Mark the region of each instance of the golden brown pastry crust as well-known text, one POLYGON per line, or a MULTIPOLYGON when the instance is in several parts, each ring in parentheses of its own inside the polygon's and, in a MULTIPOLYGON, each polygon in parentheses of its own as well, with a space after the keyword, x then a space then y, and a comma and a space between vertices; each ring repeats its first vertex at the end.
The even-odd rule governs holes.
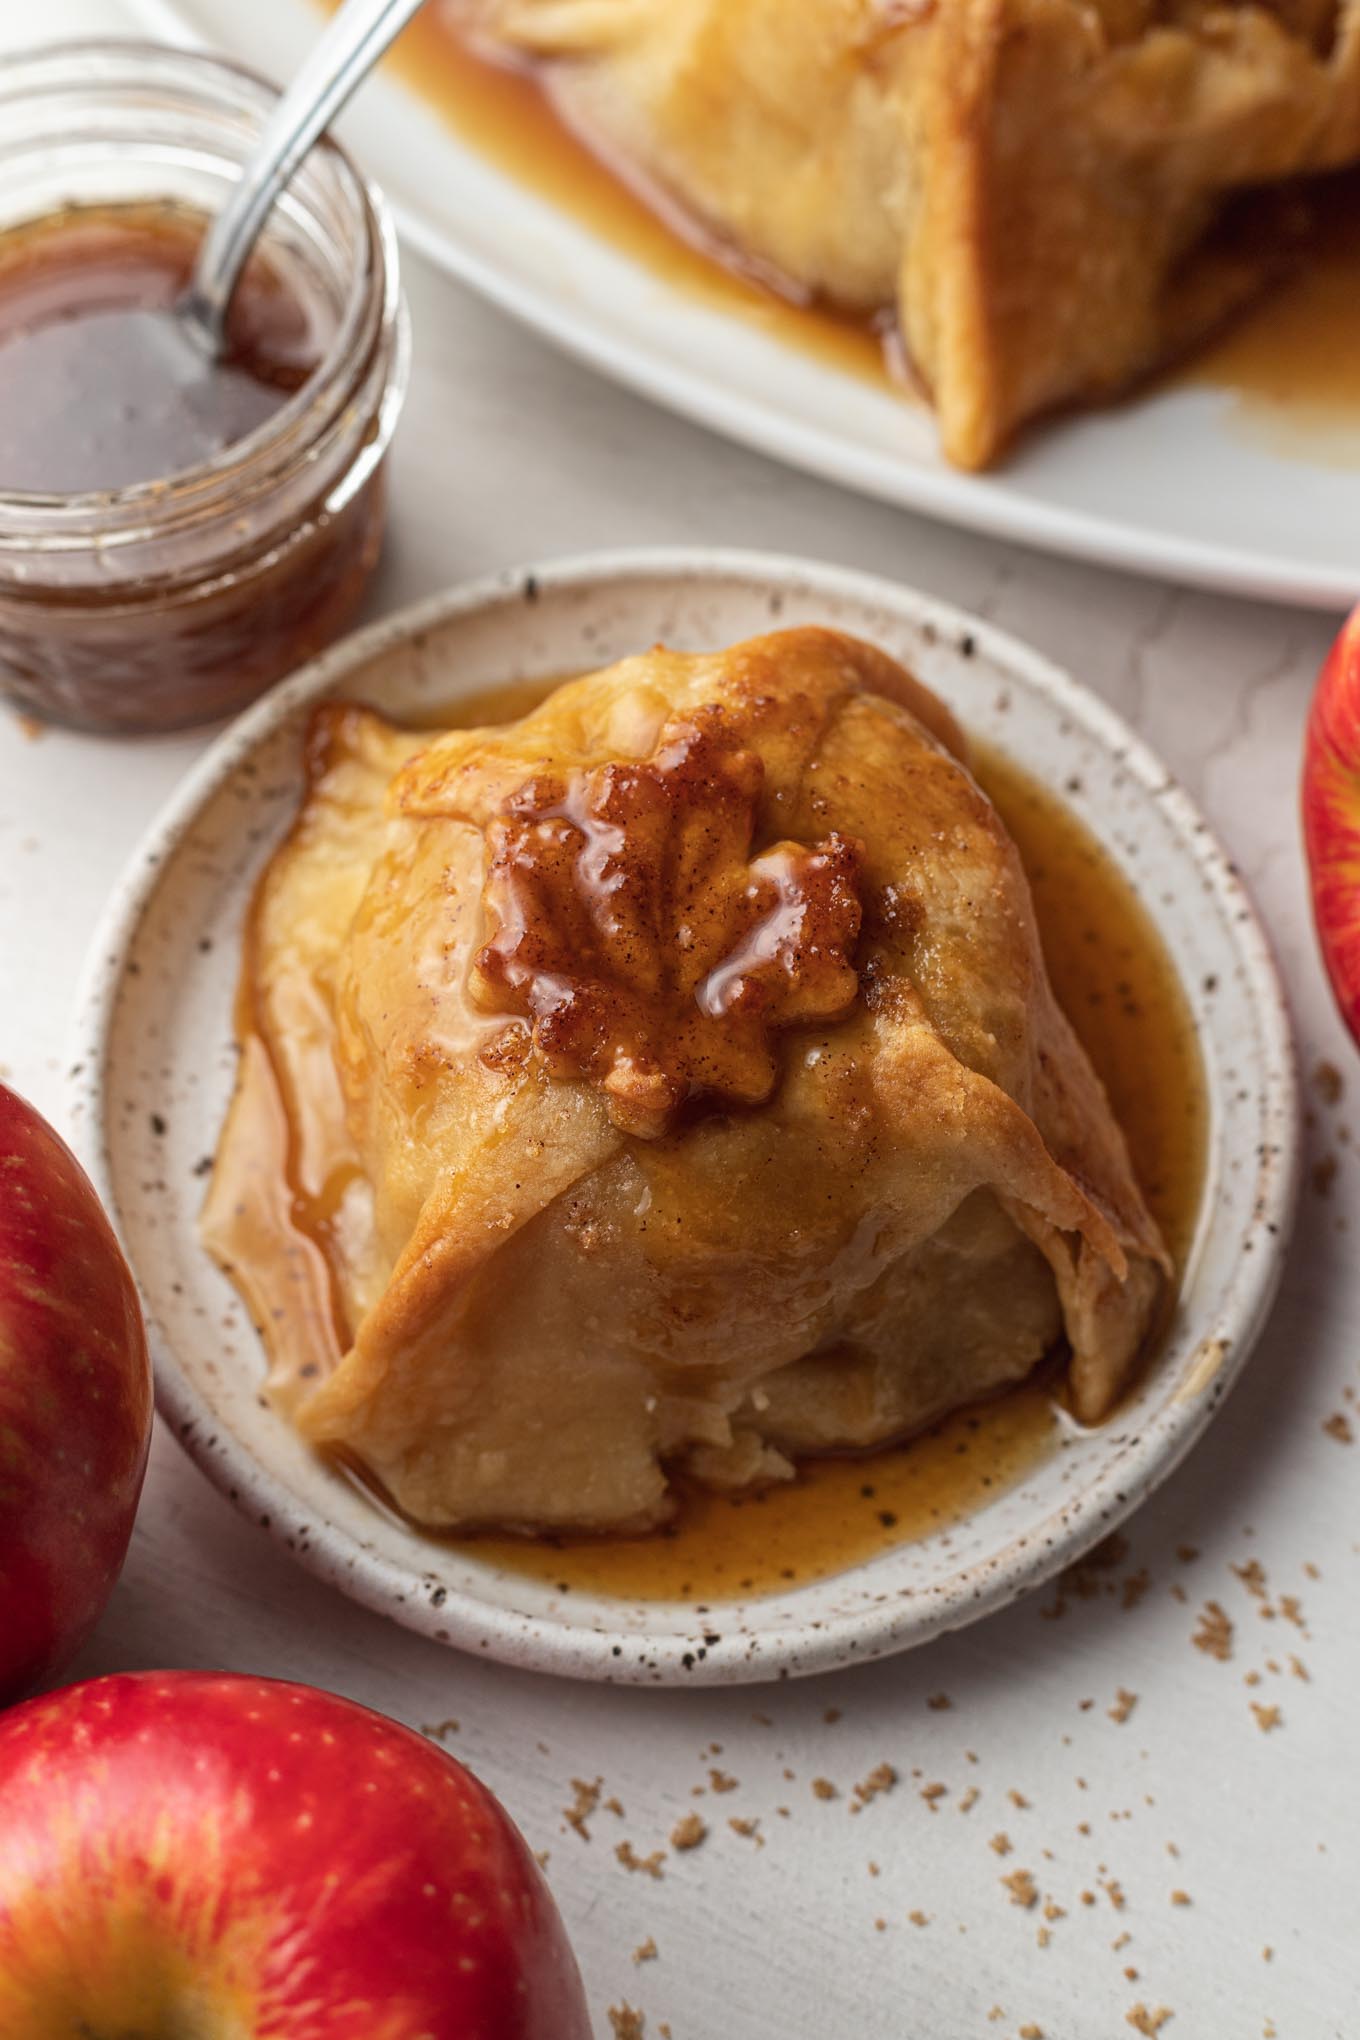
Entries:
MULTIPOLYGON (((1025 1376, 1065 1330, 1075 1411, 1095 1421, 1123 1391, 1165 1288, 1170 1266, 1096 1077, 1051 995, 1018 854, 963 763, 964 742, 944 709, 881 652, 833 632, 801 628, 700 657, 658 650, 561 687, 520 723, 420 741, 348 706, 319 710, 304 812, 260 892, 250 963, 258 1037, 286 1097, 294 1181, 305 1185, 350 1342, 344 1351, 256 1276, 257 1310, 284 1300, 269 1343, 303 1434, 360 1459, 417 1520, 439 1524, 640 1527, 663 1517, 676 1468, 717 1486, 780 1477, 801 1454, 886 1441, 1025 1376), (510 899, 504 867, 506 820, 543 838, 510 899), (704 731, 702 770, 663 795, 679 732, 704 731), (676 1016, 717 979, 702 1055, 676 1016), (526 976, 487 964, 527 956, 526 976)), ((241 1216, 250 1101, 243 1090, 225 1135, 204 1232, 222 1260, 260 1264, 261 1242, 241 1216)))
POLYGON ((757 268, 848 308, 895 311, 908 355, 933 396, 947 457, 966 468, 991 462, 1022 422, 1055 406, 1107 398, 1195 340, 1257 290, 1281 258, 1276 216, 1227 246, 1214 233, 1230 196, 1360 161, 1360 4, 1344 0, 851 0, 467 0, 461 11, 496 42, 543 60, 545 81, 571 118, 636 177, 757 268))

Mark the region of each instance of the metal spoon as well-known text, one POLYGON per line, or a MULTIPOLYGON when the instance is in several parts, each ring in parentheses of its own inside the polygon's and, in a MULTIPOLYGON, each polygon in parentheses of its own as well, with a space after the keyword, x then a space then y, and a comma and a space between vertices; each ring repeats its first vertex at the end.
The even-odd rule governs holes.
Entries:
POLYGON ((185 328, 202 354, 213 360, 223 353, 225 317, 241 271, 275 202, 319 137, 405 25, 418 11, 424 0, 344 0, 263 125, 257 145, 223 209, 213 221, 201 245, 190 281, 175 306, 175 322, 185 328))

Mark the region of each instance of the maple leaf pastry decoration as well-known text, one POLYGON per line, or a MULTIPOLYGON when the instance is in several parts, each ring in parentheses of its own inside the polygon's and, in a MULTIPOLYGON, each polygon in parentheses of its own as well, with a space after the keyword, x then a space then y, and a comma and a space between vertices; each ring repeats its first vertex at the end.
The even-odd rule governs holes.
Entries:
POLYGON ((588 1076, 606 1092, 612 1122, 626 1133, 649 1138, 665 1133, 690 1097, 754 1106, 770 1095, 777 1075, 771 1036, 777 1029, 842 1016, 858 991, 852 957, 862 918, 857 886, 858 845, 835 832, 811 847, 785 839, 752 856, 763 764, 758 754, 739 745, 722 710, 709 706, 667 723, 649 759, 612 762, 565 777, 536 776, 514 792, 487 827, 489 862, 482 903, 489 938, 476 954, 469 983, 473 1001, 482 1011, 524 1015, 531 1027, 511 1030, 482 1051, 484 1061, 502 1065, 523 1055, 531 1040, 557 1077, 588 1076))

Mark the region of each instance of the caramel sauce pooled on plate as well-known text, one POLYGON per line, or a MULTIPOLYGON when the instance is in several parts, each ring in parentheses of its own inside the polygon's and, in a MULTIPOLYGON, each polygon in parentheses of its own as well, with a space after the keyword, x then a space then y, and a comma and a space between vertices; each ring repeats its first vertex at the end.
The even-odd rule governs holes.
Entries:
MULTIPOLYGON (((1015 1484, 1061 1444, 1062 1427, 1051 1369, 985 1406, 956 1413, 913 1440, 866 1455, 806 1462, 794 1480, 754 1495, 726 1496, 686 1486, 671 1525, 640 1537, 455 1535, 450 1541, 483 1559, 560 1587, 645 1599, 707 1600, 738 1594, 759 1595, 832 1575, 893 1546, 948 1528, 1015 1484)), ((1160 937, 1124 876, 1067 806, 1000 755, 983 750, 974 758, 977 776, 1005 819, 1027 869, 1054 989, 1101 1077, 1128 1140, 1136 1174, 1178 1266, 1183 1266, 1195 1228, 1203 1177, 1207 1112, 1201 1061, 1188 1005, 1160 937)), ((255 1130, 246 1177, 220 1190, 260 1216, 262 1256, 249 1256, 266 1275, 249 1296, 259 1322, 281 1309, 305 1312, 315 1329, 314 1349, 335 1359, 348 1341, 336 1307, 325 1251, 328 1228, 341 1220, 287 1176, 288 1118, 251 1014, 249 931, 238 1025, 243 1047, 242 1096, 255 1130), (282 1258, 274 1245, 282 1228, 295 1243, 282 1258)), ((451 705, 436 727, 472 727, 524 715, 556 681, 510 684, 451 705)), ((344 1465, 382 1507, 392 1505, 361 1467, 344 1465)))
POLYGON ((1229 429, 1279 456, 1335 467, 1360 467, 1360 172, 1348 172, 1315 185, 1308 196, 1313 220, 1298 270, 1231 323, 1222 334, 1172 375, 1172 383, 1212 386, 1235 399, 1228 413, 1229 429))

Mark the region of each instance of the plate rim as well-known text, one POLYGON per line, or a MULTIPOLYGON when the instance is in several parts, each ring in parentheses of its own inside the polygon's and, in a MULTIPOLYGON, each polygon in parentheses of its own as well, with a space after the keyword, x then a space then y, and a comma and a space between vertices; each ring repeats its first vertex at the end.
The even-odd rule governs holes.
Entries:
MULTIPOLYGON (((1193 539, 1165 540, 1152 522, 1125 522, 1106 514, 1074 510, 1001 487, 990 476, 899 461, 843 440, 783 407, 769 408, 752 392, 730 397, 721 382, 670 358, 653 358, 642 344, 613 338, 604 319, 578 310, 549 287, 502 270, 432 221, 406 198, 384 194, 401 236, 425 258, 573 359, 674 413, 777 462, 931 521, 1086 564, 1224 594, 1334 613, 1349 609, 1360 597, 1360 569, 1318 566, 1303 557, 1193 539)), ((227 49, 204 32, 186 0, 123 0, 132 18, 149 32, 184 47, 215 53, 227 49)), ((388 84, 409 92, 400 79, 387 74, 388 84)))
POLYGON ((114 1015, 128 957, 168 858, 242 761, 302 706, 321 698, 381 651, 459 617, 521 602, 529 589, 585 592, 597 584, 668 579, 679 585, 744 580, 884 611, 953 645, 970 636, 985 655, 1087 730, 1170 812, 1232 935, 1266 1054, 1259 1116, 1265 1132, 1251 1216, 1242 1234, 1255 1245, 1232 1292, 1232 1336, 1206 1393, 1179 1396, 1080 1491, 1018 1538, 1000 1559, 983 1558, 922 1595, 885 1596, 857 1611, 730 1637, 730 1648, 709 1648, 713 1626, 696 1616, 694 1631, 653 1634, 566 1623, 434 1587, 433 1573, 404 1568, 330 1519, 318 1518, 281 1478, 220 1432, 212 1405, 189 1378, 153 1321, 149 1323, 159 1416, 210 1481, 309 1569, 363 1605, 435 1640, 528 1669, 605 1682, 716 1685, 811 1675, 909 1649, 1008 1605, 1078 1559, 1136 1509, 1177 1467, 1212 1419, 1256 1344, 1282 1277, 1302 1169, 1296 1048, 1287 1000, 1270 945, 1246 887, 1212 826, 1151 748, 1103 699, 1045 656, 982 618, 885 577, 786 554, 743 549, 666 546, 593 552, 497 571, 430 595, 345 637, 262 697, 216 735, 154 818, 117 878, 92 939, 76 1000, 67 1061, 69 1118, 75 1143, 126 1251, 109 1150, 104 1074, 114 1015))

